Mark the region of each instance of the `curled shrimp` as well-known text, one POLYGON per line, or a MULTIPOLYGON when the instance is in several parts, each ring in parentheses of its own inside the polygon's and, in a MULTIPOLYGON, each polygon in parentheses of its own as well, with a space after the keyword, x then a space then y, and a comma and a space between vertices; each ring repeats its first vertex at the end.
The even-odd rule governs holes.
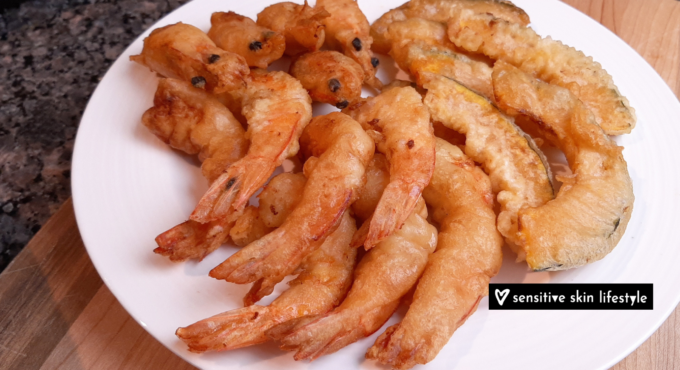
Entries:
POLYGON ((250 72, 248 65, 243 57, 237 54, 225 51, 217 47, 213 41, 206 34, 196 27, 181 22, 153 30, 149 36, 144 40, 144 46, 141 54, 132 56, 129 59, 148 67, 153 71, 166 77, 178 79, 192 83, 195 87, 204 88, 211 92, 218 93, 241 88, 245 86, 250 72))
POLYGON ((340 306, 328 314, 315 317, 297 319, 285 324, 287 331, 272 329, 280 340, 282 349, 295 351, 294 360, 313 359, 334 352, 376 331, 386 322, 397 307, 401 298, 415 285, 437 243, 437 230, 426 221, 427 210, 422 199, 402 227, 367 253, 356 268, 354 282, 347 296, 340 306))
POLYGON ((369 230, 364 245, 366 249, 370 249, 380 241, 386 238, 402 225, 413 209, 420 195, 431 179, 435 164, 435 139, 429 113, 417 91, 410 87, 394 87, 375 97, 367 99, 347 108, 346 112, 359 122, 376 140, 378 150, 386 155, 390 165, 390 182, 384 192, 371 220, 369 230))
POLYGON ((239 217, 234 226, 230 231, 230 235, 235 244, 242 247, 264 236, 275 228, 279 227, 300 201, 303 190, 306 183, 306 179, 302 173, 281 173, 271 179, 258 196, 259 200, 259 207, 249 206, 245 209, 243 216, 239 217))
POLYGON ((296 79, 283 72, 254 71, 243 98, 243 113, 248 122, 247 136, 250 140, 250 147, 246 156, 229 167, 211 186, 199 202, 191 216, 192 220, 203 223, 226 218, 237 218, 248 203, 249 199, 267 180, 276 168, 287 158, 296 155, 299 149, 298 140, 302 131, 310 121, 312 113, 311 100, 307 92, 296 79))
POLYGON ((256 24, 252 19, 232 12, 217 12, 212 14, 211 19, 211 26, 208 35, 220 49, 242 55, 250 67, 266 68, 269 64, 281 58, 285 49, 285 37, 281 34, 256 24))
POLYGON ((357 0, 318 0, 315 7, 323 7, 330 13, 330 17, 323 19, 323 22, 326 28, 326 44, 333 49, 340 51, 360 64, 364 71, 364 81, 370 86, 377 89, 382 89, 382 83, 377 79, 375 75, 379 60, 373 57, 371 50, 373 40, 370 34, 370 27, 368 21, 358 5, 357 0))
POLYGON ((276 230, 240 250, 210 272, 210 276, 240 284, 255 282, 248 296, 251 303, 272 292, 274 286, 286 276, 291 274, 305 257, 318 248, 325 239, 337 226, 342 216, 357 196, 358 191, 365 181, 365 170, 373 154, 375 145, 359 124, 343 113, 336 112, 328 115, 315 117, 305 131, 301 139, 306 154, 315 155, 305 162, 304 171, 308 179, 300 202, 283 224, 276 230))
POLYGON ((177 329, 176 335, 187 344, 191 352, 219 351, 236 349, 268 341, 265 332, 276 325, 301 316, 322 314, 331 310, 341 302, 351 284, 356 257, 356 249, 349 247, 349 242, 356 228, 353 218, 346 211, 337 229, 324 241, 321 247, 308 256, 300 266, 300 275, 289 283, 291 287, 268 306, 254 305, 230 311, 205 319, 186 327, 177 329))
POLYGON ((496 216, 493 210, 494 199, 489 178, 479 167, 458 148, 438 138, 436 168, 431 182, 423 193, 423 197, 433 211, 432 218, 440 224, 440 231, 436 250, 431 256, 415 291, 413 300, 403 320, 385 331, 368 351, 366 357, 398 369, 405 369, 431 361, 448 341, 455 331, 475 310, 481 298, 487 295, 489 279, 498 273, 502 262, 502 238, 496 228, 496 216))
MULTIPOLYGON (((202 162, 202 173, 211 183, 232 164, 245 155, 248 145, 242 126, 220 102, 204 90, 192 87, 189 83, 173 79, 161 79, 154 97, 154 106, 146 111, 142 118, 143 124, 158 137, 172 147, 190 154, 197 154, 202 162)), ((156 238, 158 246, 154 251, 159 254, 167 256, 175 262, 193 258, 201 259, 225 242, 228 236, 231 225, 225 222, 215 222, 203 225, 193 221, 187 221, 163 233, 156 238)))
POLYGON ((285 36, 285 55, 294 56, 306 52, 311 52, 319 50, 324 43, 325 37, 325 29, 322 20, 330 15, 323 7, 310 7, 306 2, 302 5, 297 4, 290 2, 282 2, 271 5, 267 7, 257 15, 257 24, 279 33, 285 36))

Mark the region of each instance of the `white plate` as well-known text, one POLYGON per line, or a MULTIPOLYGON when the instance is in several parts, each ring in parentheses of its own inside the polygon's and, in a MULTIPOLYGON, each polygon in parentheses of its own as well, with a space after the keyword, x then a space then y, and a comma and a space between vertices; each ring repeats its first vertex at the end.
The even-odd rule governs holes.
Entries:
MULTIPOLYGON (((236 250, 230 246, 221 248, 201 262, 175 264, 152 252, 156 235, 185 220, 207 186, 194 160, 172 151, 139 123, 142 113, 151 106, 157 78, 148 69, 127 61, 129 56, 141 51, 143 39, 153 28, 181 21, 208 30, 211 12, 231 10, 252 18, 271 1, 196 0, 171 13, 138 38, 111 67, 91 98, 80 125, 73 160, 73 199, 80 231, 90 256, 103 280, 125 308, 149 332, 171 350, 197 367, 215 369, 313 368, 322 369, 377 368, 375 364, 364 359, 364 353, 379 333, 313 363, 292 361, 292 356, 270 344, 223 353, 194 355, 173 335, 176 328, 239 306, 248 287, 225 283, 208 277, 208 271, 236 250)), ((605 67, 637 112, 638 123, 632 134, 619 137, 634 185, 636 200, 632 219, 618 247, 606 259, 578 269, 562 272, 528 273, 524 264, 514 264, 508 251, 502 270, 493 282, 616 283, 654 283, 654 311, 489 311, 486 297, 477 311, 457 332, 427 369, 602 369, 612 366, 636 348, 656 330, 680 301, 680 240, 675 233, 680 223, 680 180, 677 169, 677 149, 680 142, 680 104, 665 82, 635 51, 597 22, 558 1, 536 0, 516 0, 531 15, 532 25, 541 35, 550 35, 591 55, 605 67)), ((404 0, 372 2, 361 0, 361 7, 371 21, 404 0)), ((397 322, 394 316, 388 325, 397 322)))

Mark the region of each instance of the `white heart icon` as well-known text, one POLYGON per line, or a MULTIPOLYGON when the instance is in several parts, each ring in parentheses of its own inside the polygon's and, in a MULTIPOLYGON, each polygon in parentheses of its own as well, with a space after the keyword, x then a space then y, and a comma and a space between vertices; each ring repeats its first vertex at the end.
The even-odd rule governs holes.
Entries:
POLYGON ((500 290, 496 289, 495 292, 495 296, 500 306, 502 306, 505 300, 509 295, 510 291, 510 289, 500 290))

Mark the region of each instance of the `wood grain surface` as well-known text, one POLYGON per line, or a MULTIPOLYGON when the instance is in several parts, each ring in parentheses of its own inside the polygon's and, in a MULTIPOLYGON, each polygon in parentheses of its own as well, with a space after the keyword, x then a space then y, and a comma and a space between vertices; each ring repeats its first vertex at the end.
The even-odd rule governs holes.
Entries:
MULTIPOLYGON (((72 203, 69 199, 43 227, 22 252, 0 276, 0 369, 190 369, 194 368, 161 345, 130 317, 102 282, 86 253, 75 222, 72 203)), ((639 52, 657 71, 680 97, 680 2, 675 0, 564 0, 569 4, 595 19, 614 32, 639 52)), ((611 369, 617 370, 680 369, 680 314, 677 308, 666 322, 634 352, 611 369)))

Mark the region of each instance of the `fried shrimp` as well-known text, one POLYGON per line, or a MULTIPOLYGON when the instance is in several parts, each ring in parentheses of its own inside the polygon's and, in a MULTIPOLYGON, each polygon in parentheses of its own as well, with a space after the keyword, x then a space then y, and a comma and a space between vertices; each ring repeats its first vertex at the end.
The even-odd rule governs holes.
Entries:
POLYGON ((211 92, 219 93, 244 87, 250 71, 245 59, 240 55, 222 50, 204 33, 196 27, 181 22, 153 30, 145 40, 142 54, 131 56, 130 60, 139 63, 148 67, 153 71, 166 77, 179 79, 184 81, 191 82, 193 86, 206 89, 211 92))
POLYGON ((219 351, 236 349, 268 341, 265 332, 276 325, 302 316, 323 314, 331 310, 341 302, 352 282, 352 275, 356 258, 356 249, 349 247, 349 242, 356 228, 354 221, 347 211, 342 218, 339 226, 325 241, 320 248, 308 256, 300 266, 300 273, 297 278, 289 283, 291 287, 268 306, 254 305, 230 311, 202 320, 187 327, 177 329, 176 335, 187 344, 191 352, 219 351))
POLYGON ((250 67, 265 68, 274 61, 281 58, 286 47, 285 41, 285 37, 281 34, 256 24, 253 20, 230 11, 231 12, 217 12, 212 14, 211 19, 211 26, 208 35, 215 43, 219 48, 243 56, 250 67))
POLYGON ((458 48, 448 39, 446 26, 441 23, 416 18, 391 24, 386 37, 392 42, 390 54, 401 68, 415 77, 417 83, 422 86, 426 82, 423 78, 431 73, 452 78, 489 99, 493 100, 493 92, 491 80, 492 69, 486 63, 474 60, 465 55, 460 53, 458 48))
POLYGON ((300 201, 303 190, 306 183, 306 179, 303 174, 281 173, 271 179, 258 196, 259 200, 259 207, 249 206, 244 210, 244 214, 237 220, 234 226, 230 231, 230 235, 235 244, 242 247, 262 237, 273 230, 274 228, 279 227, 300 201))
POLYGON ((518 212, 523 208, 540 206, 554 198, 549 169, 542 154, 531 138, 514 124, 512 118, 504 115, 487 100, 449 78, 433 75, 424 86, 428 91, 424 102, 430 110, 433 120, 441 122, 445 126, 466 135, 465 154, 482 165, 484 170, 489 176, 500 207, 497 223, 498 229, 513 250, 517 252, 519 260, 524 258, 517 246, 521 244, 521 238, 518 232, 518 212))
POLYGON ((467 9, 475 13, 490 14, 512 23, 517 23, 525 26, 530 23, 529 16, 520 8, 508 1, 488 0, 412 0, 395 9, 390 10, 373 23, 370 33, 374 40, 373 48, 376 52, 387 54, 392 46, 387 34, 391 24, 409 19, 421 19, 445 24, 449 19, 462 10, 467 9))
POLYGON ((290 2, 283 2, 274 4, 267 7, 257 15, 257 24, 261 26, 272 30, 285 36, 285 55, 294 56, 306 52, 318 51, 324 43, 326 33, 322 21, 330 15, 323 7, 310 7, 305 0, 304 6, 290 2))
POLYGON ((402 225, 413 209, 422 191, 429 182, 435 167, 435 139, 429 113, 417 91, 410 87, 396 87, 387 90, 378 96, 361 101, 346 109, 347 113, 359 122, 375 140, 379 151, 385 154, 390 164, 390 182, 383 194, 373 216, 364 245, 368 250, 391 234, 402 225))
POLYGON ((398 369, 407 369, 416 365, 430 362, 448 341, 455 331, 475 311, 480 300, 487 295, 490 278, 496 275, 501 267, 503 239, 496 229, 496 216, 493 210, 493 195, 489 178, 457 147, 438 139, 436 167, 432 180, 423 193, 425 200, 433 210, 433 219, 441 225, 436 251, 431 256, 416 289, 411 305, 401 323, 387 329, 368 351, 366 357, 398 369))
POLYGON ((328 103, 336 106, 341 109, 360 98, 364 74, 362 67, 352 59, 336 51, 318 51, 304 54, 292 63, 290 70, 290 74, 299 80, 305 89, 307 89, 313 101, 328 103))
POLYGON ((382 89, 382 83, 377 79, 375 75, 379 60, 373 57, 371 47, 373 40, 370 34, 370 27, 368 21, 363 13, 360 9, 356 0, 317 0, 316 7, 323 7, 330 13, 330 17, 324 19, 323 22, 326 28, 326 44, 331 48, 335 50, 340 51, 357 62, 362 68, 364 72, 364 81, 370 86, 377 89, 382 89))
POLYGON ((296 155, 299 149, 298 139, 302 131, 309 122, 312 114, 311 100, 307 92, 296 79, 283 72, 274 72, 256 71, 251 74, 251 80, 244 95, 242 111, 248 122, 247 136, 250 140, 250 146, 246 156, 229 167, 212 185, 200 201, 191 216, 192 220, 204 223, 239 214, 247 204, 250 198, 267 180, 276 168, 287 158, 296 155))
POLYGON ((574 174, 558 178, 563 183, 556 198, 544 205, 527 208, 519 211, 519 230, 521 246, 525 252, 528 265, 535 270, 562 270, 576 267, 599 260, 609 253, 617 244, 623 235, 632 213, 634 198, 632 184, 622 152, 622 148, 615 144, 596 123, 591 111, 569 90, 539 81, 507 63, 498 62, 494 68, 494 90, 501 107, 512 113, 529 115, 545 138, 563 151, 574 174))
POLYGON ((287 332, 277 333, 276 338, 280 338, 282 349, 295 351, 294 360, 313 359, 334 352, 360 339, 370 335, 381 327, 389 318, 397 307, 401 298, 415 285, 437 243, 437 230, 426 221, 427 210, 422 199, 402 227, 367 253, 356 268, 353 285, 344 301, 332 312, 322 316, 298 319, 300 325, 291 325, 287 332))
POLYGON ((389 169, 389 162, 383 153, 375 153, 366 170, 366 182, 359 192, 359 197, 352 205, 352 209, 358 219, 364 221, 370 218, 376 208, 385 189, 390 182, 389 169))
POLYGON ((336 112, 328 115, 315 117, 305 131, 301 139, 305 155, 314 155, 305 162, 304 172, 308 179, 300 202, 279 228, 247 246, 229 258, 210 272, 210 276, 240 284, 256 282, 248 294, 247 301, 254 302, 271 293, 275 284, 294 271, 304 258, 318 248, 325 239, 337 226, 342 216, 357 196, 358 192, 365 180, 365 170, 373 155, 375 145, 359 124, 346 115, 336 112))
POLYGON ((473 52, 480 52, 494 59, 502 60, 542 80, 568 89, 589 108, 593 111, 596 121, 606 133, 612 135, 630 133, 636 122, 635 112, 625 97, 621 95, 612 78, 599 64, 582 52, 550 38, 542 38, 530 28, 517 24, 513 24, 486 14, 477 14, 467 11, 459 14, 450 20, 448 32, 450 39, 458 46, 473 52))
MULTIPOLYGON (((189 154, 197 154, 202 163, 202 173, 211 183, 227 168, 246 154, 248 144, 242 126, 225 107, 210 94, 183 81, 172 79, 160 79, 154 99, 154 106, 145 112, 142 119, 143 124, 160 139, 174 148, 189 154)), ((174 261, 181 261, 192 258, 201 259, 224 243, 229 235, 230 223, 218 222, 202 225, 193 221, 187 221, 163 233, 156 238, 158 246, 154 251, 159 254, 167 256, 174 261)))

